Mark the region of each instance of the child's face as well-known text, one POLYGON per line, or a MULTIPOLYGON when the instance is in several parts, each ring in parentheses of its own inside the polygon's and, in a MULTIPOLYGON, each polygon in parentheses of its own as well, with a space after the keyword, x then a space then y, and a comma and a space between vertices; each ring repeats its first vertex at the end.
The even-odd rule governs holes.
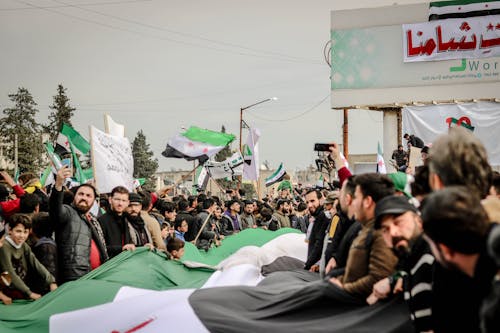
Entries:
POLYGON ((29 234, 30 229, 26 229, 22 224, 18 224, 13 228, 9 231, 9 235, 16 245, 20 245, 24 243, 27 239, 29 234))
POLYGON ((182 221, 181 227, 179 229, 180 232, 187 232, 188 230, 188 225, 186 221, 182 221))
POLYGON ((177 251, 175 250, 171 252, 172 256, 176 259, 181 259, 184 254, 185 251, 184 248, 182 248, 177 251))

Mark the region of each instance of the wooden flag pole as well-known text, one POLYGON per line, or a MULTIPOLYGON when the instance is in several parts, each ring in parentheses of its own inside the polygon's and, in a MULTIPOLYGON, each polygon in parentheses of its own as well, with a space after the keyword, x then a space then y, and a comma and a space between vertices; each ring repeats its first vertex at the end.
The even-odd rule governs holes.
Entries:
POLYGON ((212 213, 209 213, 209 214, 202 225, 195 238, 192 243, 196 245, 198 239, 202 232, 209 220, 212 215, 212 213))

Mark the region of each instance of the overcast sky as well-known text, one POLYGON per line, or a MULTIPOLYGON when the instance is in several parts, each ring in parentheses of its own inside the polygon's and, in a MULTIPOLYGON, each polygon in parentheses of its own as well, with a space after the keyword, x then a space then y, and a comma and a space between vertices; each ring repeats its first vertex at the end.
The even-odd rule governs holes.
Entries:
MULTIPOLYGON (((160 155, 169 137, 191 125, 217 130, 224 124, 228 132, 239 135, 239 109, 273 96, 280 98, 244 111, 244 121, 263 132, 260 143, 261 161, 268 160, 273 168, 283 161, 287 169, 303 168, 314 162, 315 154, 312 150, 314 142, 342 141, 342 113, 330 109, 330 70, 323 58, 323 49, 330 37, 330 10, 389 5, 395 1, 359 0, 355 1, 333 0, 328 1, 260 0, 247 1, 223 0, 0 0, 0 74, 0 106, 2 110, 12 105, 7 96, 22 85, 31 92, 39 108, 39 120, 46 122, 50 105, 58 84, 63 84, 73 106, 77 108, 73 120, 74 127, 88 138, 88 128, 91 124, 103 129, 103 113, 109 113, 116 122, 124 124, 130 141, 142 128, 160 164, 160 171, 176 168, 189 169, 192 163, 181 160, 167 159, 160 155)), ((350 112, 350 153, 376 153, 377 141, 383 141, 381 113, 350 112)), ((397 1, 402 4, 425 1, 397 1)), ((238 145, 237 139, 231 148, 238 145)))

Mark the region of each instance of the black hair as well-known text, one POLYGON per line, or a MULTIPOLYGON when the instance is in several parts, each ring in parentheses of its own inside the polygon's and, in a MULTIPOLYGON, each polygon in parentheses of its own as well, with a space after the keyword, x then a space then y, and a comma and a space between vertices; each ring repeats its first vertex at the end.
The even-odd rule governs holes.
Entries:
POLYGON ((41 200, 40 200, 39 196, 33 193, 25 193, 20 199, 20 213, 24 213, 28 214, 30 213, 34 213, 36 208, 40 205, 41 200))
POLYGON ((92 185, 87 183, 85 183, 73 188, 75 189, 74 192, 76 194, 80 188, 84 187, 88 187, 92 189, 94 195, 94 199, 96 199, 98 196, 96 188, 92 185))
POLYGON ((362 193, 364 197, 370 196, 375 203, 387 196, 394 194, 395 190, 394 185, 391 179, 385 175, 377 173, 367 173, 365 174, 357 175, 354 180, 356 186, 359 186, 362 193))
POLYGON ((189 205, 188 201, 187 201, 183 199, 184 200, 180 200, 177 205, 178 205, 178 211, 186 211, 189 206, 189 205))
POLYGON ((170 213, 175 211, 176 209, 176 207, 174 203, 163 200, 158 200, 157 207, 161 215, 165 215, 165 211, 166 212, 170 213))
POLYGON ((29 216, 25 214, 18 213, 13 215, 9 218, 8 223, 10 230, 11 230, 20 224, 24 226, 26 230, 27 229, 31 229, 32 225, 32 224, 31 220, 29 216))
POLYGON ((211 198, 206 198, 203 202, 202 207, 204 210, 209 208, 213 206, 215 203, 215 201, 211 198))
POLYGON ((32 228, 33 232, 36 236, 40 238, 42 237, 46 237, 50 238, 52 235, 54 231, 54 229, 51 223, 49 213, 45 212, 41 212, 32 216, 32 228))
POLYGON ((138 191, 138 193, 141 197, 142 199, 141 203, 144 210, 148 209, 151 203, 152 198, 151 196, 151 192, 147 191, 143 190, 145 191, 138 191))
POLYGON ((315 192, 318 200, 322 198, 323 196, 320 190, 318 189, 313 188, 308 190, 307 190, 305 194, 306 195, 307 195, 311 193, 315 192))
POLYGON ((423 226, 425 234, 435 242, 443 244, 458 252, 465 254, 472 254, 479 253, 484 246, 489 228, 488 216, 482 205, 478 196, 471 193, 469 188, 464 186, 452 186, 432 193, 424 200, 422 211, 423 226))
POLYGON ((184 248, 185 242, 178 238, 174 238, 176 237, 169 239, 166 246, 167 247, 167 251, 171 253, 173 251, 178 251, 183 248, 184 248))
POLYGON ((176 217, 175 221, 174 222, 174 226, 175 230, 176 230, 182 226, 182 222, 185 221, 186 221, 187 224, 187 222, 185 218, 181 216, 179 217, 180 216, 176 217))

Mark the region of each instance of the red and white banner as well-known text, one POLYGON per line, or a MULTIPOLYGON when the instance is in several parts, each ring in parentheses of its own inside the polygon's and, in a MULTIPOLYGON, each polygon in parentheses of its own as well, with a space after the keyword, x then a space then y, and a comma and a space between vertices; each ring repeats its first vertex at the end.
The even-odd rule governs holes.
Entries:
POLYGON ((404 62, 435 61, 437 60, 486 58, 500 56, 500 15, 475 17, 440 20, 414 24, 406 24, 402 25, 403 37, 404 62))

